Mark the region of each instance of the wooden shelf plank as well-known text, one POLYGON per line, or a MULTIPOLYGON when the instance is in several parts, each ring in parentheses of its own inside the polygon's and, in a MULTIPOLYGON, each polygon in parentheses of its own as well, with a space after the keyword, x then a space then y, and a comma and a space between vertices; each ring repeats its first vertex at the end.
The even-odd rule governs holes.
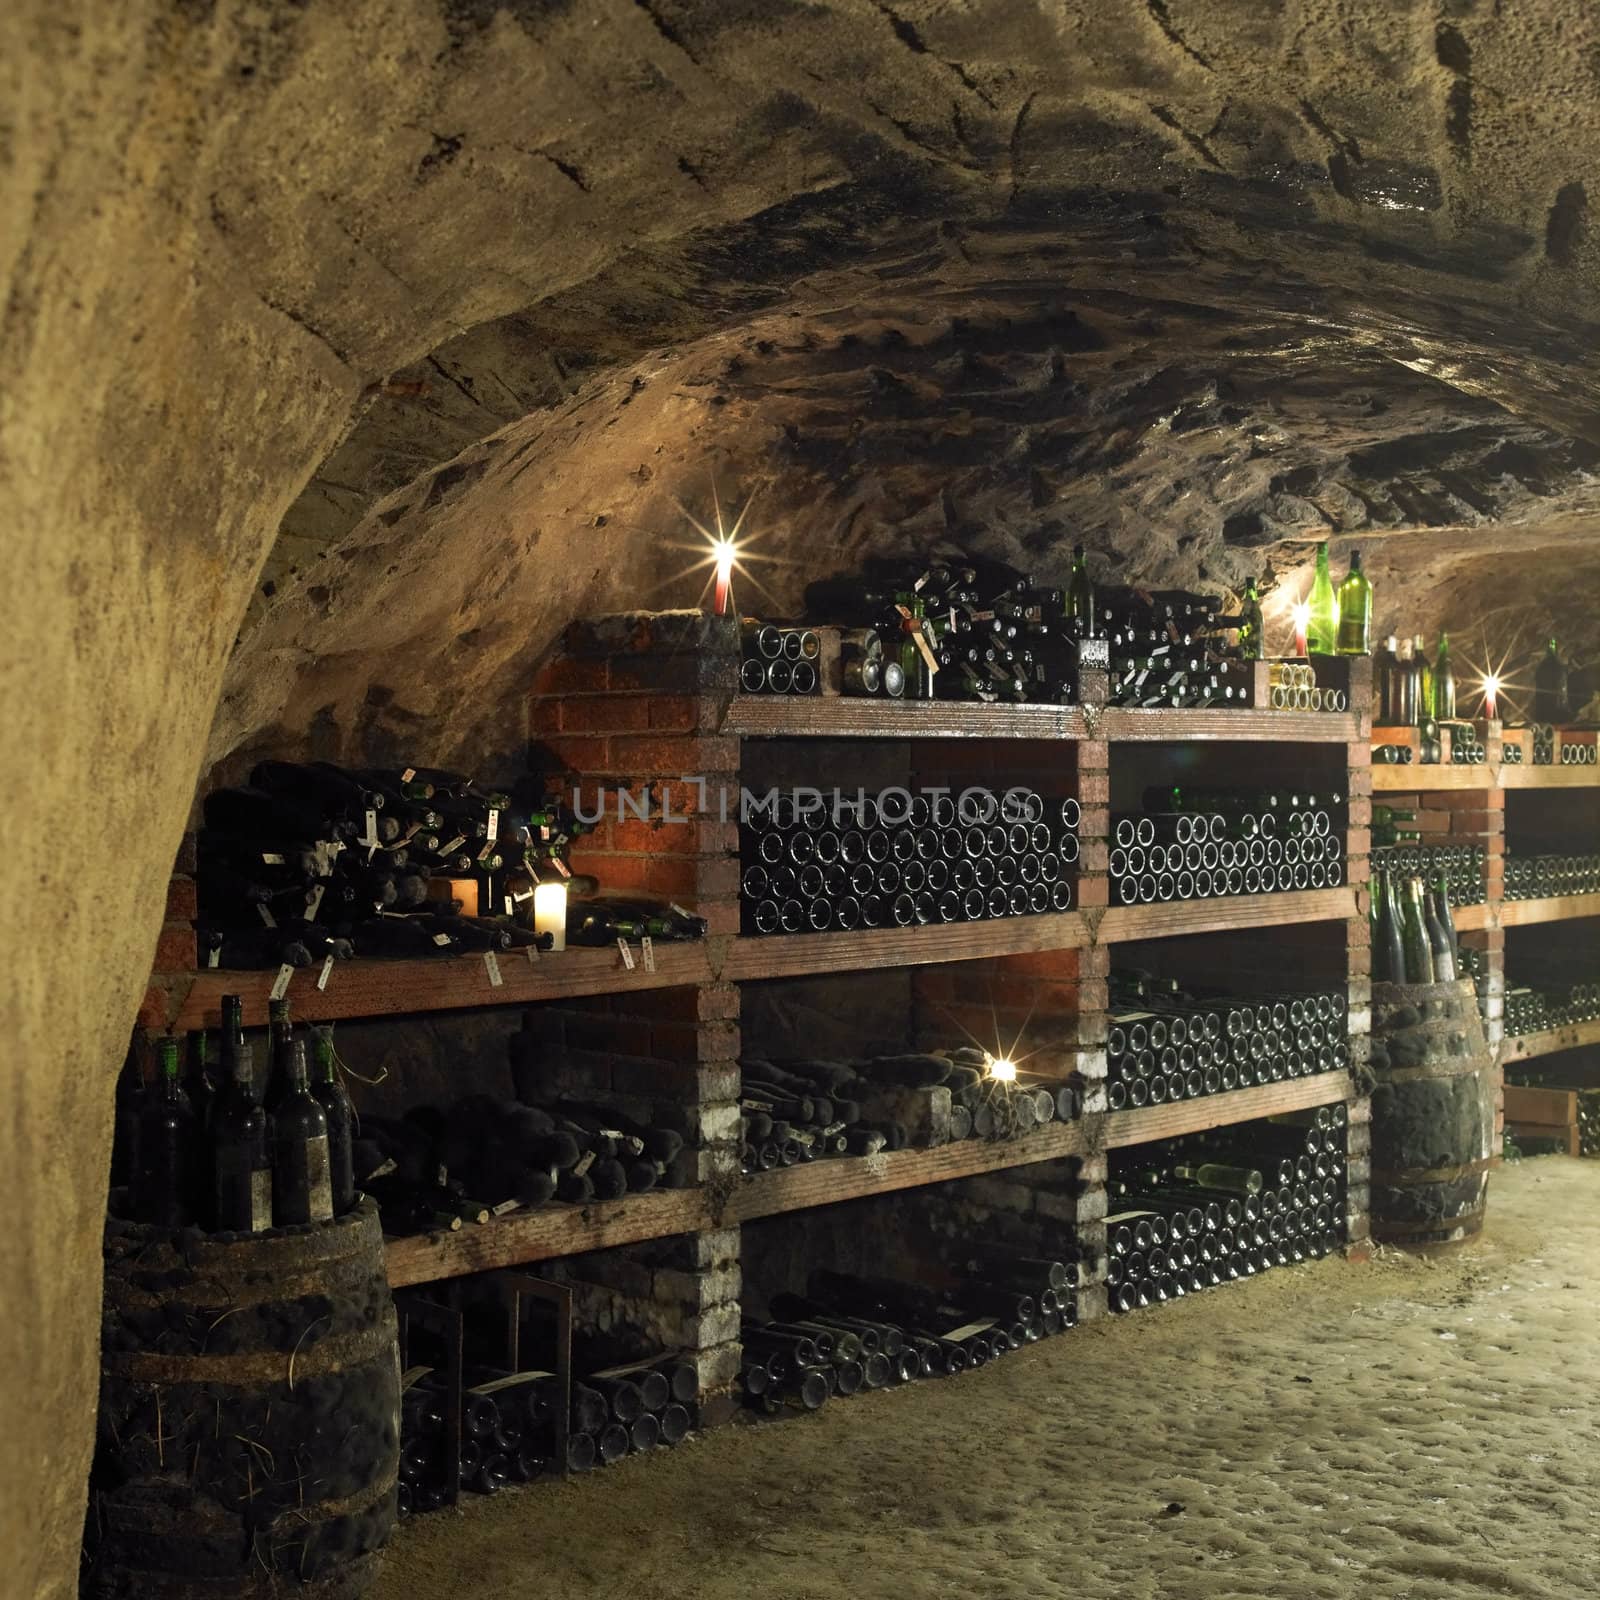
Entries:
MULTIPOLYGON (((712 981, 712 948, 707 941, 655 943, 655 972, 646 972, 636 956, 636 968, 627 970, 617 949, 574 948, 528 960, 521 949, 497 954, 502 983, 493 987, 482 955, 403 960, 351 960, 334 964, 326 989, 317 988, 320 965, 295 971, 287 993, 295 1019, 309 1022, 508 1005, 645 988, 668 988, 712 981)), ((246 1027, 265 1026, 268 999, 277 971, 210 969, 155 977, 170 995, 169 1022, 175 1032, 218 1025, 223 993, 242 995, 246 1027)))
POLYGON ((1396 765, 1374 763, 1372 767, 1372 786, 1375 794, 1400 792, 1490 790, 1496 786, 1499 769, 1497 765, 1462 766, 1447 764, 1423 764, 1396 765))
POLYGON ((1486 904, 1452 906, 1452 918, 1458 931, 1479 931, 1495 925, 1490 913, 1490 907, 1486 904))
POLYGON ((705 1191, 694 1188, 654 1191, 584 1206, 548 1206, 528 1213, 512 1214, 481 1225, 466 1224, 460 1231, 391 1238, 385 1244, 386 1272, 392 1288, 434 1281, 497 1268, 507 1268, 578 1253, 702 1230, 712 1225, 705 1191))
POLYGON ((1083 708, 1076 706, 1034 705, 997 705, 961 702, 893 701, 878 697, 746 695, 735 695, 722 722, 722 733, 747 737, 928 738, 1081 739, 1087 735, 1083 708))
POLYGON ((773 1215, 1052 1160, 1083 1153, 1084 1145, 1080 1122, 1052 1123, 1013 1139, 998 1142, 969 1139, 931 1149, 882 1152, 874 1156, 832 1158, 747 1177, 733 1194, 725 1220, 743 1222, 773 1215))
POLYGON ((1200 900, 1109 907, 1100 921, 1099 938, 1102 943, 1322 921, 1348 919, 1356 915, 1355 891, 1347 885, 1332 889, 1232 896, 1200 900))
POLYGON ((1500 767, 1500 785, 1507 789, 1543 789, 1600 787, 1600 767, 1594 766, 1528 765, 1517 764, 1500 767))
POLYGON ((1349 744, 1367 736, 1363 720, 1355 714, 1260 710, 1107 708, 1099 719, 1099 735, 1111 741, 1265 741, 1295 743, 1321 742, 1349 744))
POLYGON ((1026 914, 987 921, 829 933, 743 937, 735 941, 721 976, 724 981, 746 981, 838 971, 897 967, 1081 947, 1089 943, 1088 928, 1081 912, 1026 914))
POLYGON ((1520 1062, 1568 1049, 1600 1043, 1600 1021, 1591 1021, 1531 1034, 1503 1036, 1500 1048, 1500 1063, 1503 1069, 1520 1062))
POLYGON ((1105 1147, 1125 1147, 1354 1098, 1351 1077, 1341 1070, 1187 1100, 1108 1113, 1105 1118, 1105 1147))
POLYGON ((1521 926, 1576 918, 1600 916, 1600 893, 1518 900, 1503 900, 1498 907, 1498 922, 1501 927, 1521 926))

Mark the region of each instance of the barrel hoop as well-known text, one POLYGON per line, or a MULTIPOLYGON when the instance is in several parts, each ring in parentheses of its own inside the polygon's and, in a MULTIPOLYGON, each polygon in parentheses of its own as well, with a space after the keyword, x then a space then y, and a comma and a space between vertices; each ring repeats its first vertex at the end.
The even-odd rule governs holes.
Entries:
MULTIPOLYGON (((269 1351, 221 1355, 163 1355, 155 1352, 105 1350, 102 1354, 103 1372, 135 1382, 162 1384, 203 1384, 228 1387, 258 1387, 264 1383, 288 1382, 292 1389, 294 1379, 327 1374, 381 1360, 393 1361, 395 1331, 392 1323, 331 1337, 288 1353, 269 1351)), ((307 1328, 308 1335, 316 1326, 315 1320, 307 1328)))
POLYGON ((1380 1238, 1424 1238, 1437 1235, 1442 1241, 1455 1234, 1470 1235, 1481 1229, 1485 1212, 1485 1202, 1480 1204, 1454 1218, 1412 1223, 1388 1222, 1377 1210, 1372 1213, 1371 1226, 1374 1236, 1380 1238))
POLYGON ((1419 1080, 1477 1076, 1493 1065, 1492 1058, 1486 1055, 1481 1057, 1468 1057, 1410 1066, 1375 1069, 1378 1085, 1419 1080))
POLYGON ((1470 1162, 1435 1168, 1373 1169, 1370 1174, 1371 1181, 1396 1186, 1453 1182, 1474 1175, 1492 1170, 1502 1164, 1502 1157, 1491 1155, 1470 1162))
POLYGON ((339 1300, 342 1292, 373 1287, 373 1260, 369 1257, 343 1264, 338 1273, 311 1266, 304 1273, 263 1278, 258 1282, 243 1282, 216 1277, 197 1277, 186 1283, 176 1300, 170 1288, 151 1291, 139 1287, 136 1279, 117 1269, 107 1274, 107 1296, 116 1306, 136 1310, 153 1310, 179 1303, 196 1311, 235 1311, 318 1296, 339 1300))

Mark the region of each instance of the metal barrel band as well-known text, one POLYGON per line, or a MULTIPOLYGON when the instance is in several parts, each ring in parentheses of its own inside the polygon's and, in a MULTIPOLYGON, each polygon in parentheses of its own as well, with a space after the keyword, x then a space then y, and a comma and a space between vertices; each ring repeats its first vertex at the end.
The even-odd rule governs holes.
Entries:
POLYGON ((1499 1157, 1491 1155, 1473 1161, 1455 1165, 1424 1169, 1419 1168, 1397 1169, 1372 1169, 1370 1181, 1394 1186, 1453 1182, 1490 1171, 1501 1162, 1499 1157))

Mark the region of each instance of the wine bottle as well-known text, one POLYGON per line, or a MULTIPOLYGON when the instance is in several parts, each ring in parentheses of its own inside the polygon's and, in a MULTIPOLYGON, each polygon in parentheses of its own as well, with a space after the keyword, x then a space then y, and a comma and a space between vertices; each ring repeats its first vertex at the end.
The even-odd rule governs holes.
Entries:
POLYGON ((333 1211, 327 1116, 310 1092, 304 1041, 293 1039, 288 1050, 287 1086, 271 1116, 272 1178, 274 1221, 279 1227, 331 1220, 333 1211))
POLYGON ((1435 981, 1440 983, 1453 982, 1457 976, 1455 952, 1453 942, 1439 918, 1433 899, 1419 877, 1416 881, 1419 903, 1422 911, 1432 957, 1435 981))
POLYGON ((261 1101, 270 1115, 288 1090, 291 1073, 291 1055, 295 1037, 287 998, 268 1001, 268 1059, 261 1101))
POLYGON ((1447 633, 1441 632, 1439 648, 1432 675, 1432 708, 1435 721, 1454 720, 1457 714, 1457 699, 1456 684, 1450 661, 1447 633))
POLYGON ((1065 596, 1064 614, 1069 629, 1078 640, 1095 637, 1095 602, 1093 586, 1087 572, 1084 545, 1078 544, 1074 547, 1071 573, 1065 596))
POLYGON ((1448 873, 1435 873, 1432 882, 1432 897, 1435 914, 1448 940, 1454 976, 1463 975, 1458 932, 1454 923, 1450 897, 1450 879, 1448 873))
POLYGON ((1352 550, 1348 574, 1339 587, 1337 599, 1337 642, 1339 655, 1364 656, 1370 653, 1371 643, 1372 592, 1370 584, 1363 571, 1360 550, 1352 550))
POLYGON ((1197 1164, 1181 1164, 1171 1167, 1171 1176, 1187 1184, 1242 1195, 1256 1195, 1263 1187, 1263 1176, 1259 1170, 1215 1162, 1202 1162, 1197 1164))
POLYGON ((1403 725, 1404 720, 1399 711, 1398 704, 1400 692, 1398 642, 1395 635, 1389 635, 1383 648, 1377 655, 1375 663, 1375 676, 1377 709, 1376 722, 1385 726, 1403 725))
POLYGON ((355 1204, 355 1182, 353 1168, 354 1113, 351 1101, 338 1075, 331 1025, 313 1027, 315 1069, 310 1085, 311 1093, 321 1106, 327 1119, 329 1162, 333 1215, 342 1215, 355 1204))
POLYGON ((1237 630, 1237 647, 1240 660, 1260 660, 1264 658, 1264 622, 1260 605, 1257 580, 1252 576, 1247 582, 1237 630))
MULTIPOLYGON (((1394 693, 1391 708, 1394 726, 1414 726, 1418 719, 1419 680, 1412 639, 1408 637, 1400 642, 1397 655, 1394 693)), ((1406 749, 1409 757, 1409 747, 1400 747, 1406 749)))
MULTIPOLYGON (((212 1226, 219 1231, 257 1233, 273 1227, 272 1162, 267 1114, 256 1098, 251 1047, 240 1043, 227 1053, 231 1073, 215 1100, 208 1133, 213 1175, 212 1200, 212 1226)), ((225 1016, 228 1000, 238 1001, 230 995, 224 999, 225 1016)))
POLYGON ((1395 878, 1392 873, 1386 873, 1374 882, 1381 884, 1383 903, 1382 917, 1381 964, 1388 982, 1402 984, 1407 981, 1403 918, 1399 903, 1395 878))
POLYGON ((1416 726, 1421 727, 1433 720, 1433 671, 1432 664, 1427 655, 1424 636, 1420 633, 1414 636, 1412 656, 1417 687, 1414 720, 1416 726))
POLYGON ((1404 897, 1402 935, 1406 981, 1416 986, 1435 982, 1432 947, 1422 908, 1422 884, 1420 878, 1412 877, 1406 880, 1404 897))
POLYGON ((1327 542, 1318 545, 1314 577, 1309 598, 1310 609, 1307 630, 1307 654, 1332 656, 1337 653, 1338 635, 1338 601, 1331 581, 1327 542))
POLYGON ((1552 637, 1548 642, 1546 652, 1535 671, 1535 688, 1533 706, 1533 720, 1540 723, 1557 724, 1564 722, 1568 716, 1567 695, 1568 685, 1566 668, 1558 652, 1557 641, 1552 637))
POLYGON ((134 1143, 131 1203, 135 1220, 167 1228, 183 1227, 192 1217, 195 1128, 192 1108, 181 1084, 178 1040, 164 1037, 159 1044, 155 1088, 143 1097, 134 1143))

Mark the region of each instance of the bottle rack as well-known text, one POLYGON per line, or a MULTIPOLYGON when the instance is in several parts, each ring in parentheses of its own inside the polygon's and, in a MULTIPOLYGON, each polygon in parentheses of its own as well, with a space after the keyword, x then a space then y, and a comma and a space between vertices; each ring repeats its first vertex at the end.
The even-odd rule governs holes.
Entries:
MULTIPOLYGON (((1368 1108, 1344 1070, 1111 1114, 1105 1106, 1107 978, 1118 942, 1308 923, 1338 925, 1354 1065, 1365 1064, 1369 1026, 1370 662, 1318 662, 1349 697, 1348 712, 1106 709, 1103 674, 1084 672, 1080 706, 1005 706, 739 694, 737 637, 723 623, 694 612, 604 619, 570 629, 562 651, 543 668, 529 706, 530 737, 585 785, 620 785, 670 801, 677 825, 611 817, 573 851, 573 870, 596 872, 604 885, 680 900, 708 919, 705 941, 655 946, 653 969, 613 948, 536 956, 503 952, 496 983, 482 956, 338 963, 322 988, 317 967, 293 974, 287 993, 296 1019, 367 1018, 536 1002, 555 1029, 574 1000, 627 1024, 631 1010, 671 1004, 676 1021, 661 1052, 664 1091, 684 1098, 698 1166, 693 1186, 508 1216, 456 1232, 390 1240, 387 1270, 396 1288, 624 1246, 659 1253, 652 1295, 669 1283, 701 1376, 703 1423, 727 1414, 738 1366, 740 1225, 760 1218, 960 1180, 989 1185, 1006 1207, 1030 1206, 1028 1182, 1069 1156, 1079 1164, 1065 1201, 1058 1182, 1036 1211, 1097 1263, 1079 1297, 1081 1320, 1103 1315, 1107 1150, 1338 1101, 1350 1105, 1346 1251, 1360 1260, 1368 1248, 1368 1108), (1083 807, 1073 910, 946 926, 756 937, 739 934, 737 823, 719 814, 690 776, 735 792, 756 747, 810 742, 903 741, 923 768, 1003 776, 1010 762, 1042 760, 1083 807), (1001 972, 1052 1040, 1054 1072, 1082 1074, 1085 1114, 998 1142, 969 1141, 740 1175, 738 1134, 741 986, 774 978, 916 968, 935 986, 950 972, 1001 972), (1139 745, 1192 742, 1319 748, 1324 771, 1336 769, 1349 794, 1345 884, 1335 889, 1110 908, 1107 863, 1113 769, 1139 745)), ((194 970, 193 883, 179 876, 142 1020, 156 1028, 215 1026, 222 992, 242 993, 247 1026, 261 1026, 275 974, 194 970)), ((1292 751, 1257 752, 1295 782, 1292 751)))

